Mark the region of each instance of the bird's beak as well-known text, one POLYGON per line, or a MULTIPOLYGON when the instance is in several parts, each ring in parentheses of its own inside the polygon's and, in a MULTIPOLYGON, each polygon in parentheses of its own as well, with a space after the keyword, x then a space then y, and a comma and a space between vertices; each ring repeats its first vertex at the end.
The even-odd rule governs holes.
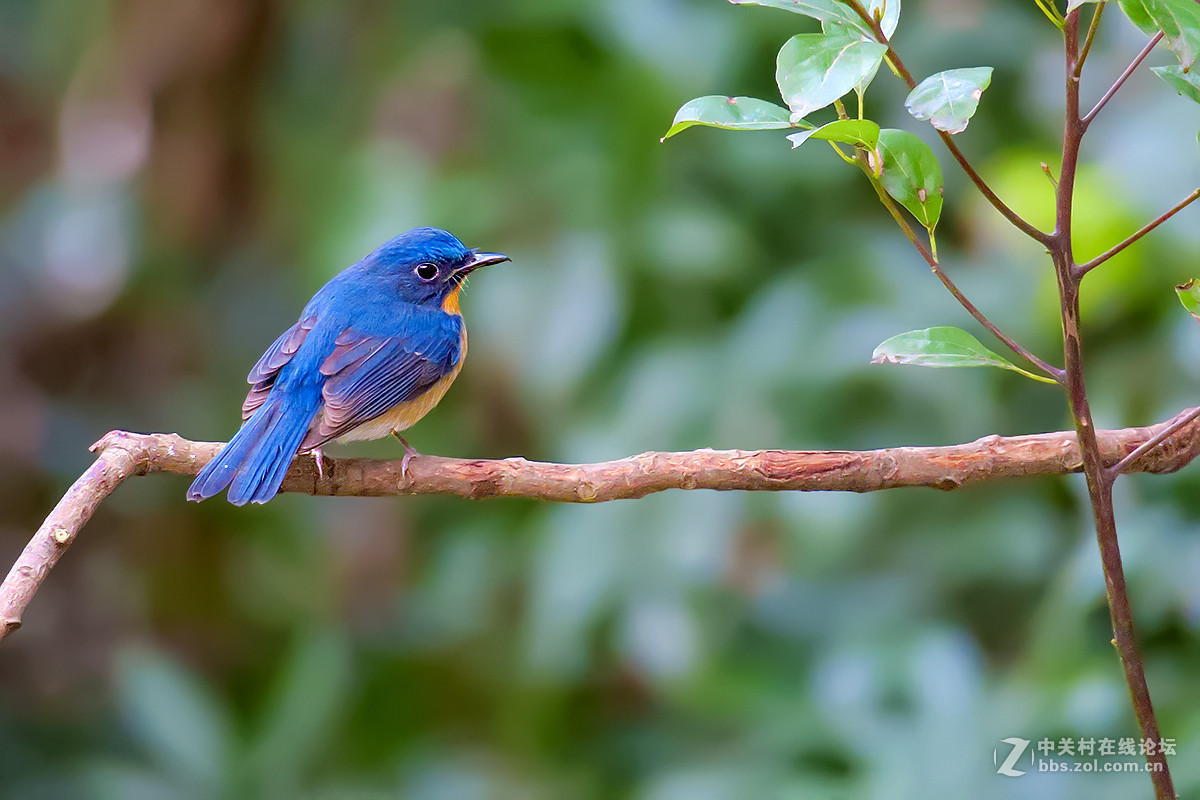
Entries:
POLYGON ((456 272, 467 274, 479 268, 511 260, 508 256, 499 253, 479 252, 473 252, 471 255, 456 272))

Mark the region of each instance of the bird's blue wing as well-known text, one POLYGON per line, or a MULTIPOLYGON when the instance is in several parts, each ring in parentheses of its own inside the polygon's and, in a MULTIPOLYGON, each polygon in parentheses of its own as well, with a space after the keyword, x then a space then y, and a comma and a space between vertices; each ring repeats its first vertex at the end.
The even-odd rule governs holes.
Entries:
POLYGON ((324 404, 301 448, 310 449, 348 433, 352 429, 422 394, 453 370, 460 357, 462 328, 460 317, 438 313, 407 320, 402 331, 390 336, 372 336, 349 327, 337 338, 334 349, 319 368, 326 378, 322 391, 324 404))
POLYGON ((277 339, 263 354, 247 376, 247 380, 252 386, 243 404, 242 411, 243 420, 248 419, 265 401, 279 374, 280 369, 291 360, 317 322, 317 315, 312 315, 302 319, 283 333, 277 339))

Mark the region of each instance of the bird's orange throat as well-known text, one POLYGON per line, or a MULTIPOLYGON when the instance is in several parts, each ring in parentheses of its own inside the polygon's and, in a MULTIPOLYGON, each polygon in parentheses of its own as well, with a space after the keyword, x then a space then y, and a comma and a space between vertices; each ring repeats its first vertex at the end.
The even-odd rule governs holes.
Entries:
POLYGON ((459 294, 461 290, 461 285, 454 288, 444 299, 442 305, 442 310, 449 314, 461 316, 461 309, 459 301, 459 294))

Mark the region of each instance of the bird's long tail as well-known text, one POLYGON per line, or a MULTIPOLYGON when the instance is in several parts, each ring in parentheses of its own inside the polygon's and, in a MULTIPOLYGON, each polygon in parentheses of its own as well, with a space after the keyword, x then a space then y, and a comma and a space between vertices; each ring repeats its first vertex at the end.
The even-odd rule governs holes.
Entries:
POLYGON ((264 503, 275 496, 316 412, 315 403, 312 408, 293 394, 285 394, 273 392, 213 460, 206 465, 189 488, 187 499, 197 501, 212 497, 227 487, 229 503, 240 506, 248 502, 264 503))

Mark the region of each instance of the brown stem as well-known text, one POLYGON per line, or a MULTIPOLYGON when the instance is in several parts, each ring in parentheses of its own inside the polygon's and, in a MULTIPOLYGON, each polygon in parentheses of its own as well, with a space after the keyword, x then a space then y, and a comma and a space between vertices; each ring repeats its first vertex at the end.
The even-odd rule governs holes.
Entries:
POLYGON ((1080 277, 1111 258, 1139 240, 1160 225, 1185 208, 1200 197, 1200 188, 1198 188, 1170 209, 1124 240, 1095 258, 1074 268, 1075 276, 1080 277))
MULTIPOLYGON (((1048 245, 1050 234, 1037 228, 1020 216, 999 198, 976 171, 960 150, 950 134, 939 130, 937 132, 946 147, 972 182, 990 204, 1016 228, 1043 245, 1048 245)), ((902 79, 910 89, 916 88, 917 83, 890 43, 878 20, 874 18, 859 0, 845 0, 846 4, 859 15, 870 28, 874 37, 878 42, 887 46, 886 56, 902 79)))
MULTIPOLYGON (((1110 87, 1091 110, 1081 118, 1080 123, 1084 131, 1096 116, 1123 85, 1126 81, 1151 52, 1163 37, 1163 32, 1159 31, 1144 47, 1110 87)), ((1075 74, 1076 80, 1079 74, 1075 74)))
MULTIPOLYGON (((531 462, 524 459, 470 460, 416 455, 402 471, 402 460, 324 459, 320 475, 311 456, 294 459, 281 491, 321 495, 362 496, 449 494, 465 498, 522 497, 558 502, 590 503, 635 498, 670 489, 736 491, 840 491, 867 492, 903 487, 925 487, 947 490, 1004 478, 1059 475, 1080 471, 1082 462, 1074 431, 1011 437, 988 436, 970 443, 944 447, 902 447, 868 451, 732 451, 652 452, 610 462, 572 465, 531 462)), ((157 472, 194 476, 224 446, 219 443, 193 442, 172 434, 138 434, 114 431, 92 446, 98 459, 74 484, 36 532, 0 587, 0 639, 20 626, 23 612, 50 570, 102 502, 128 477, 157 472)), ((1150 473, 1173 473, 1200 455, 1200 408, 1193 409, 1188 424, 1176 425, 1177 419, 1149 427, 1099 432, 1099 447, 1106 462, 1114 462, 1173 425, 1167 444, 1141 456, 1129 468, 1150 473)))
POLYGON ((903 215, 896 203, 881 185, 872 172, 869 164, 863 161, 860 153, 860 165, 876 192, 880 200, 917 251, 927 263, 936 277, 968 313, 1012 351, 1029 362, 1057 382, 1061 383, 1064 376, 1063 370, 1048 363, 1035 355, 1006 334, 972 303, 944 271, 930 249, 921 241, 913 227, 903 215))
MULTIPOLYGON (((1074 261, 1072 238, 1073 193, 1081 143, 1088 122, 1079 116, 1079 14, 1077 10, 1067 16, 1064 32, 1066 59, 1066 108, 1061 171, 1056 202, 1056 227, 1049 246, 1057 277, 1064 345, 1065 387, 1079 442, 1105 580, 1115 645, 1120 656, 1142 738, 1159 742, 1161 738, 1136 640, 1116 527, 1112 491, 1114 474, 1107 470, 1096 433, 1086 390, 1080 328, 1079 290, 1081 273, 1074 261)), ((1157 800, 1174 800, 1175 794, 1165 755, 1152 749, 1146 755, 1157 800)))

